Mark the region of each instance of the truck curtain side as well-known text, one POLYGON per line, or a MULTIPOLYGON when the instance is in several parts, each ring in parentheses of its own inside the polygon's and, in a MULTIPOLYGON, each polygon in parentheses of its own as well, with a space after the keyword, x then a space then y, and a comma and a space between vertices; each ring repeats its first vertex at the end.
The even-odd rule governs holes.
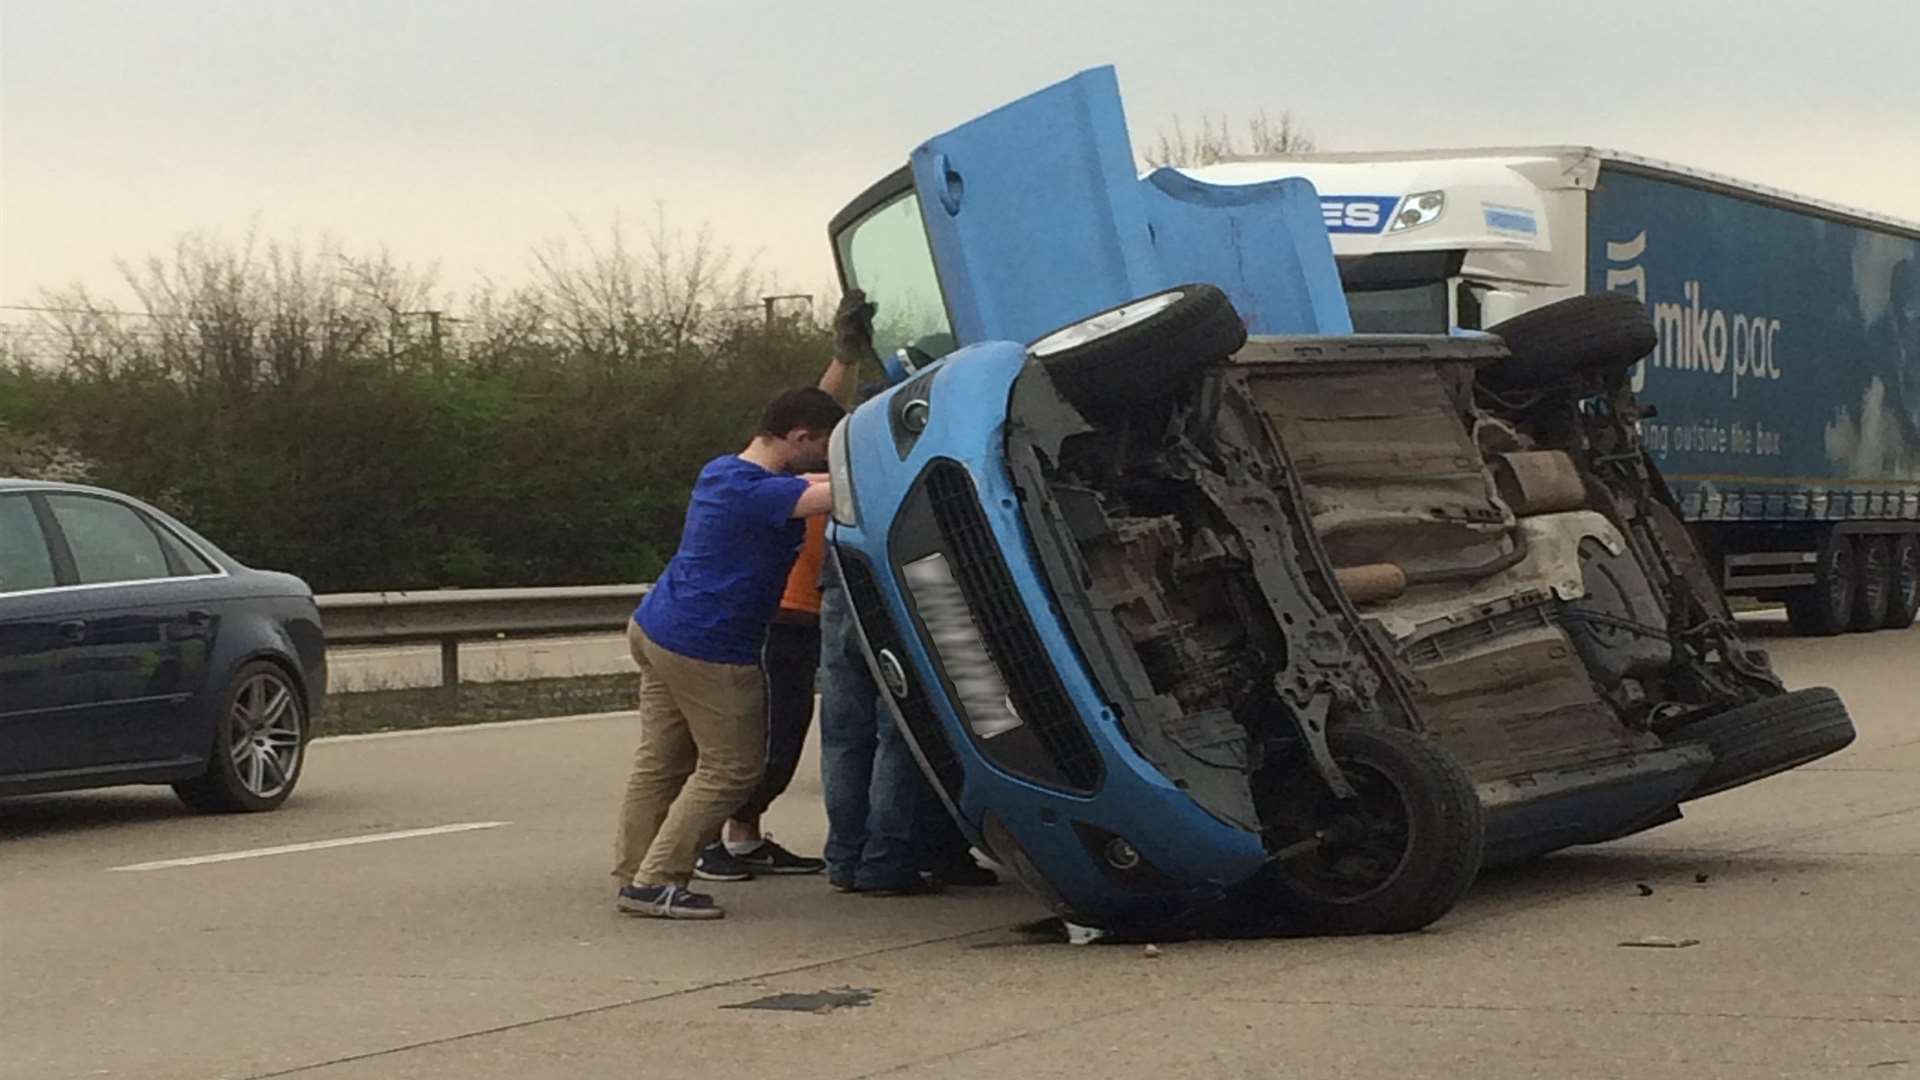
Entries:
MULTIPOLYGON (((1920 528, 1920 238, 1888 226, 1689 182, 1687 178, 1608 160, 1588 198, 1587 290, 1629 291, 1646 303, 1658 329, 1659 347, 1633 371, 1634 388, 1660 411, 1642 430, 1685 513, 1724 558, 1725 582, 1732 591, 1811 604, 1823 584, 1859 593, 1871 584, 1864 576, 1894 571, 1879 548, 1920 528), (1852 549, 1834 559, 1836 545, 1852 549)), ((1823 621, 1816 609, 1801 618, 1813 630, 1823 621)), ((1855 596, 1862 619, 1870 598, 1855 596)))

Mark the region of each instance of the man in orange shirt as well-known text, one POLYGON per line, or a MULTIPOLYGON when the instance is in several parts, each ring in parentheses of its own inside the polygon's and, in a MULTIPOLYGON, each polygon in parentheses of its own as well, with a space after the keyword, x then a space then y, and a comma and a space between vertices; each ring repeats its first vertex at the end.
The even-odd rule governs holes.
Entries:
MULTIPOLYGON (((819 620, 826 517, 808 518, 806 537, 767 635, 762 653, 767 725, 767 760, 762 779, 745 804, 725 823, 721 840, 705 847, 695 865, 694 876, 709 881, 745 881, 757 874, 818 874, 826 865, 821 859, 796 855, 762 833, 759 821, 774 799, 785 791, 795 772, 813 719, 821 643, 819 620)), ((821 386, 831 393, 839 388, 831 370, 821 386)))

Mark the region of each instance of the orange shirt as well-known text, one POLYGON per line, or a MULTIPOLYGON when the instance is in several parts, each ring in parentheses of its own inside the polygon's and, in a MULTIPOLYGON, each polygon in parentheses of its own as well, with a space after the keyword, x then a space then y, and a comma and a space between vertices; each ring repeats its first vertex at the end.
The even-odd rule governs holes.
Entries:
POLYGON ((807 518, 805 542, 788 579, 779 607, 786 610, 818 614, 821 606, 821 591, 820 584, 825 552, 826 515, 807 518))

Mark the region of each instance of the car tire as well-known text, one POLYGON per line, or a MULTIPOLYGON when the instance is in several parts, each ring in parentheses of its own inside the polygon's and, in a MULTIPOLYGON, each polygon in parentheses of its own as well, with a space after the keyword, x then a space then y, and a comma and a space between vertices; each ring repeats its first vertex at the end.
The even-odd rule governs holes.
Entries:
POLYGON ((1851 626, 1855 631, 1870 631, 1880 629, 1886 622, 1892 586, 1891 546, 1885 536, 1861 537, 1855 547, 1858 569, 1851 626))
POLYGON ((1790 623, 1796 633, 1809 636, 1831 636, 1851 629, 1858 584, 1858 563, 1854 544, 1850 537, 1831 531, 1817 554, 1815 569, 1815 585, 1797 590, 1787 598, 1790 623))
POLYGON ((1628 293, 1604 292, 1573 297, 1519 315, 1488 328, 1505 342, 1510 357, 1483 369, 1482 378, 1490 385, 1511 389, 1527 389, 1562 384, 1584 373, 1623 370, 1652 352, 1658 343, 1656 330, 1645 305, 1628 293))
POLYGON ((1093 420, 1110 419, 1140 405, 1168 400, 1201 370, 1237 352, 1248 338, 1244 322, 1223 291, 1209 284, 1188 284, 1134 300, 1053 331, 1032 343, 1027 352, 1046 370, 1064 397, 1093 420))
POLYGON ((213 813, 258 812, 276 809, 291 795, 301 773, 308 734, 306 702, 299 688, 285 670, 272 662, 258 661, 240 667, 221 696, 214 737, 206 771, 201 776, 174 785, 175 792, 190 808, 213 813))
POLYGON ((1807 763, 1845 748, 1854 741, 1856 730, 1844 704, 1834 690, 1822 687, 1794 691, 1720 713, 1675 729, 1662 737, 1668 744, 1703 743, 1715 759, 1687 798, 1696 798, 1733 788, 1807 763))
POLYGON ((1912 626, 1920 609, 1920 538, 1908 533, 1893 540, 1890 556, 1890 581, 1888 609, 1883 625, 1890 629, 1905 629, 1912 626))
POLYGON ((1269 831, 1278 854, 1269 874, 1283 922, 1317 934, 1400 933, 1419 930, 1446 914, 1470 888, 1481 867, 1485 846, 1485 814, 1469 775, 1442 746, 1410 730, 1358 724, 1334 727, 1326 734, 1330 753, 1355 788, 1359 804, 1334 799, 1309 763, 1301 762, 1281 782, 1289 786, 1280 796, 1293 804, 1281 816, 1295 831, 1289 836, 1285 826, 1269 831), (1354 830, 1376 834, 1381 842, 1337 843, 1327 839, 1354 830), (1318 848, 1288 857, 1286 849, 1300 845, 1295 838, 1318 837, 1318 848), (1386 868, 1378 856, 1393 854, 1397 844, 1397 862, 1386 868))

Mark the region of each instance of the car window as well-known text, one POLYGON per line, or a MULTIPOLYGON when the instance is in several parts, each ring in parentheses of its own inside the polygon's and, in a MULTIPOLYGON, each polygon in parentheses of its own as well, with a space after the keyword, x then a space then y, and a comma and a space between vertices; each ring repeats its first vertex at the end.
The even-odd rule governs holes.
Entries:
POLYGON ((52 587, 56 584, 54 565, 41 526, 26 495, 0 495, 0 594, 52 587))
POLYGON ((158 535, 141 514, 125 504, 94 496, 47 494, 47 502, 73 556, 80 584, 93 584, 165 578, 170 576, 170 569, 158 535))
POLYGON ((171 530, 161 523, 155 522, 154 526, 159 535, 173 565, 176 569, 176 576, 194 576, 215 574, 219 572, 211 563, 190 547, 171 530))

